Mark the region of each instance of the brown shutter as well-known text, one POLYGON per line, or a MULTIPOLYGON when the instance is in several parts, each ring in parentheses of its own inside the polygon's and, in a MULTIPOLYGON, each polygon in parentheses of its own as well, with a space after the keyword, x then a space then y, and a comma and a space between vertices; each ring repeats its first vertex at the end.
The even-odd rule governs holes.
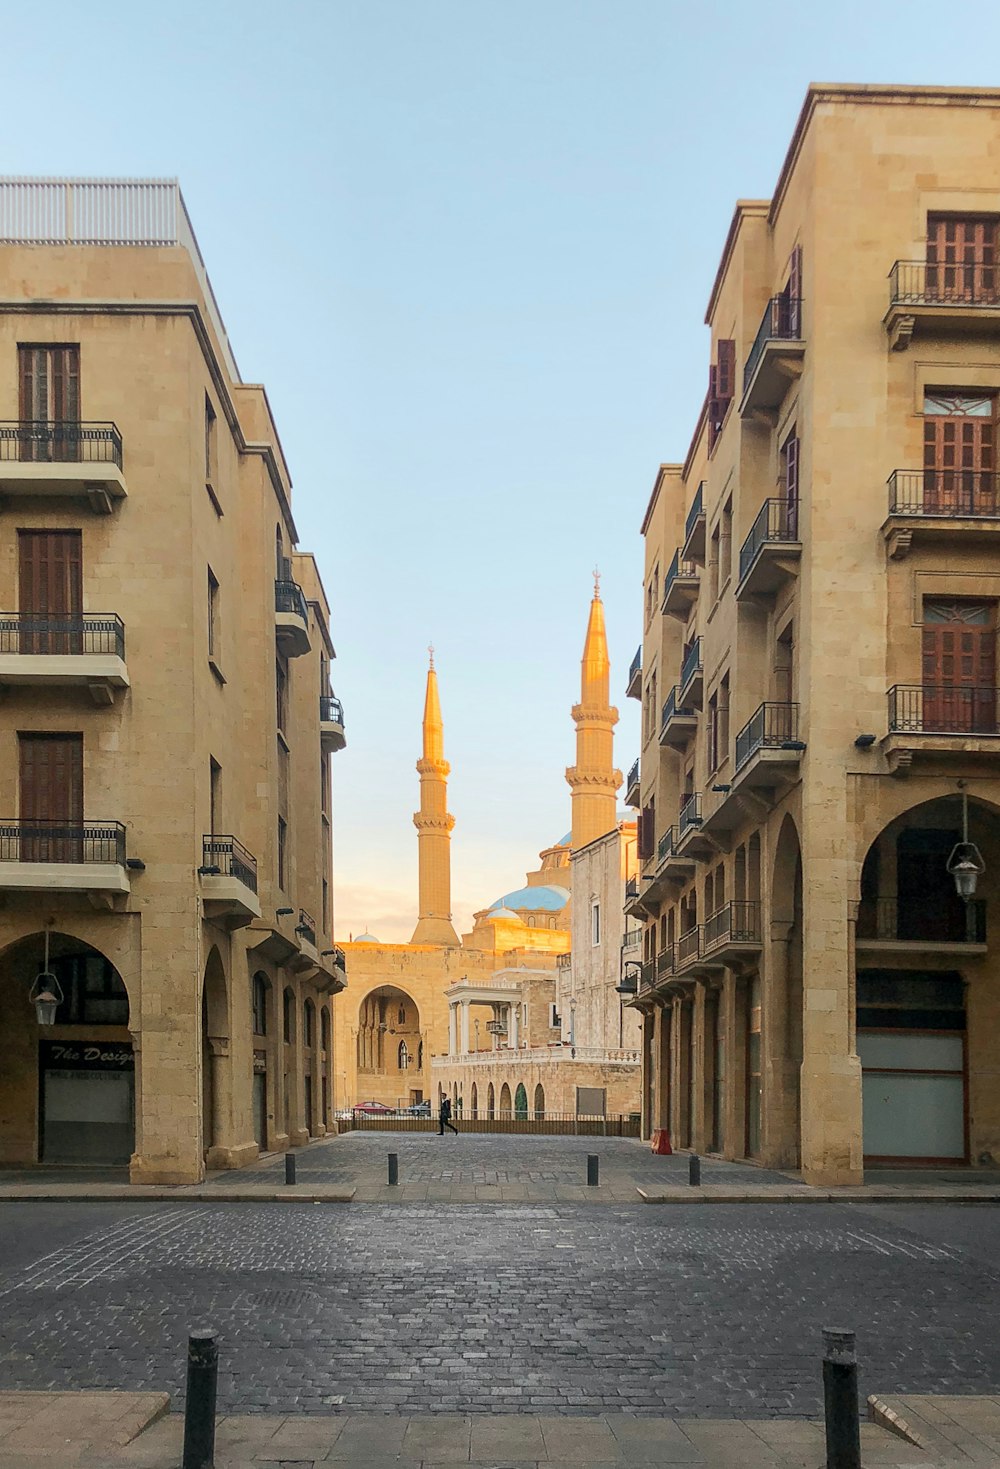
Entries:
POLYGON ((788 286, 789 302, 789 317, 788 328, 790 337, 796 338, 801 335, 802 262, 802 246, 795 246, 789 260, 789 282, 788 286))
POLYGON ((74 862, 82 860, 83 786, 83 735, 21 734, 19 738, 19 773, 20 781, 21 861, 74 862))
POLYGON ((794 435, 785 442, 785 495, 787 523, 784 529, 790 540, 798 539, 799 487, 799 439, 794 435))
POLYGON ((734 339, 720 339, 718 343, 718 359, 716 388, 718 401, 726 406, 734 396, 735 382, 736 345, 734 339))
POLYGON ((20 648, 23 653, 74 653, 82 651, 82 628, 79 619, 82 609, 82 537, 80 532, 19 531, 18 536, 19 573, 19 612, 22 618, 20 648))
POLYGON ((709 453, 713 450, 718 436, 719 428, 718 395, 717 391, 718 383, 718 367, 714 364, 710 366, 709 379, 707 419, 708 425, 708 443, 709 453))

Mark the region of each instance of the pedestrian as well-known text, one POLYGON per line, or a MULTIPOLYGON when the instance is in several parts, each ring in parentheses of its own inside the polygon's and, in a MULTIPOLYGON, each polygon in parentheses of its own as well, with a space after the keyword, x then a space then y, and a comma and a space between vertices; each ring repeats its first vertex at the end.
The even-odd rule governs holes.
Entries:
POLYGON ((446 1127, 458 1136, 458 1129, 453 1124, 451 1120, 452 1111, 451 1102, 448 1096, 444 1095, 441 1100, 439 1112, 439 1136, 443 1136, 446 1127))

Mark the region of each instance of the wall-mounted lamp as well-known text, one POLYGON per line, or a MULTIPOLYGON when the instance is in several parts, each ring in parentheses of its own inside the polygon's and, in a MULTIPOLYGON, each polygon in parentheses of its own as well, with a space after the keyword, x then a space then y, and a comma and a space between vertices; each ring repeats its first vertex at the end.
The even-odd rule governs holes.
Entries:
POLYGON ((732 789, 731 784, 716 784, 711 787, 713 793, 728 793, 732 789))
POLYGON ((786 740, 781 743, 780 749, 784 751, 793 751, 804 752, 807 747, 805 742, 800 740, 786 740))
POLYGON ((277 916, 281 917, 284 916, 289 916, 293 914, 295 910, 291 907, 282 907, 275 910, 277 916))
POLYGON ((221 869, 215 865, 202 865, 197 870, 199 876, 214 875, 221 875, 221 869))
POLYGON ((126 859, 126 868, 132 871, 145 871, 146 864, 141 859, 133 857, 126 859))
POLYGON ((858 734, 854 741, 855 748, 863 749, 870 748, 876 741, 876 735, 869 733, 858 734))

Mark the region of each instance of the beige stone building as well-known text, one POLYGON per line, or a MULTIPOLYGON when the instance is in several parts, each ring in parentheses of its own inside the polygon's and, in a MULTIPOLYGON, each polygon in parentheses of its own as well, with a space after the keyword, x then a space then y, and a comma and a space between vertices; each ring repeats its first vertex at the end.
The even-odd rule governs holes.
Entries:
POLYGON ((177 184, 151 181, 0 181, 0 608, 0 966, 5 1064, 0 1072, 0 1163, 129 1163, 134 1181, 187 1182, 328 1130, 332 1117, 332 994, 344 986, 343 960, 331 941, 330 753, 344 746, 343 713, 330 688, 330 611, 313 557, 297 551, 290 479, 264 389, 241 380, 177 184), (59 1002, 53 1026, 40 1026, 28 994, 39 974, 59 1002))
POLYGON ((862 87, 810 88, 772 199, 738 203, 708 304, 710 386, 685 462, 661 466, 645 518, 645 632, 628 684, 643 706, 643 747, 627 797, 640 808, 641 873, 626 905, 644 924, 642 984, 644 1121, 679 1146, 801 1170, 813 1182, 848 1183, 861 1179, 864 1161, 980 1163, 1000 1160, 1000 1092, 994 1055, 1000 1000, 995 935, 1000 918, 1000 751, 996 667, 1000 518, 995 447, 1000 385, 1000 91, 862 87), (952 868, 966 856, 986 864, 971 902, 958 898, 952 868))

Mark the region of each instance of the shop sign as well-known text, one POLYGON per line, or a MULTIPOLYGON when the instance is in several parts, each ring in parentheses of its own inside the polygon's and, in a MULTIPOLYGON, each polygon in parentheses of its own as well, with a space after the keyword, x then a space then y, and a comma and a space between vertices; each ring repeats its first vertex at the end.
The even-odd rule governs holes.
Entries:
POLYGON ((115 1071, 134 1070, 134 1055, 130 1044, 118 1042, 105 1043, 82 1041, 44 1041, 39 1044, 42 1069, 91 1069, 115 1071))

